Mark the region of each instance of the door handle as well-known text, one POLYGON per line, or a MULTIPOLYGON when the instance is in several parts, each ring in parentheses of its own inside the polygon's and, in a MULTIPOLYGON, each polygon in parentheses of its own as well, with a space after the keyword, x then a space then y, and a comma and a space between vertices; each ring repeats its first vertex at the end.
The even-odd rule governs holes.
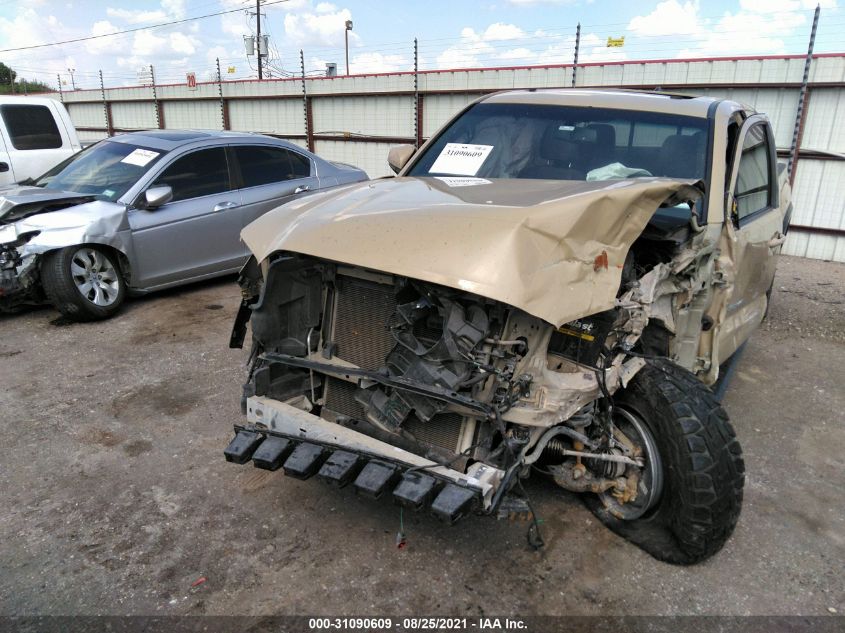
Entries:
POLYGON ((310 191, 310 186, 308 185, 301 185, 303 186, 299 186, 294 190, 294 194, 297 194, 305 192, 310 191))
POLYGON ((7 172, 10 170, 9 164, 5 162, 0 162, 0 173, 7 172))
POLYGON ((226 201, 217 204, 212 208, 214 212, 235 208, 239 206, 236 202, 226 201))
POLYGON ((768 243, 769 248, 775 248, 779 246, 785 242, 786 238, 787 237, 783 234, 778 231, 768 243))

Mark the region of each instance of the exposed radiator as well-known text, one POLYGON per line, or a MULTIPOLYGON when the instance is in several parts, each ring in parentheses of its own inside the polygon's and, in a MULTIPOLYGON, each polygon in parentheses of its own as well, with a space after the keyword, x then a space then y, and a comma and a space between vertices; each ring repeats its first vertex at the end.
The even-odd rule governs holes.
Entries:
POLYGON ((455 452, 460 451, 459 442, 464 421, 464 417, 457 413, 450 412, 436 415, 431 418, 429 422, 422 421, 413 413, 402 426, 420 441, 455 452))
POLYGON ((338 277, 337 291, 333 317, 334 328, 332 339, 336 346, 336 356, 363 369, 374 370, 384 366, 386 357, 396 343, 387 328, 388 321, 396 309, 396 302, 393 286, 385 284, 380 284, 343 275, 338 277))
POLYGON ((362 420, 366 419, 365 413, 363 407, 353 398, 358 386, 354 383, 331 377, 327 377, 326 382, 324 407, 334 412, 348 417, 354 419, 362 420))
MULTIPOLYGON (((377 370, 385 365, 385 359, 395 344, 387 325, 396 308, 395 290, 391 284, 381 284, 345 275, 339 275, 334 306, 332 342, 336 345, 335 356, 366 370, 377 370)), ((412 415, 402 426, 420 441, 457 453, 465 418, 455 413, 443 413, 435 416, 427 423, 412 415)), ((366 419, 364 409, 353 397, 357 388, 355 383, 333 378, 327 378, 325 390, 325 408, 335 413, 361 420, 366 419)), ((436 341, 440 334, 436 329, 429 332, 417 332, 418 336, 436 341)))
MULTIPOLYGON (((464 423, 464 418, 459 414, 450 412, 436 415, 428 422, 424 422, 412 414, 402 426, 421 442, 433 445, 454 452, 458 452, 460 438, 464 423)), ((325 391, 325 408, 335 413, 361 420, 366 419, 363 407, 353 398, 358 386, 354 383, 335 378, 327 377, 325 391)))

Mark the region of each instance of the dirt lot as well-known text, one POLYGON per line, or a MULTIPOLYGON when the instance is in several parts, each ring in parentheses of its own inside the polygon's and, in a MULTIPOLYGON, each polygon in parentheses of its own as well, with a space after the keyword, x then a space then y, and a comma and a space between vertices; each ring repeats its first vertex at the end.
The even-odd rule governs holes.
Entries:
POLYGON ((548 548, 538 554, 526 547, 524 524, 474 517, 451 529, 426 516, 404 515, 409 547, 401 551, 394 547, 400 512, 388 499, 376 503, 357 499, 354 493, 223 462, 222 451, 239 416, 239 395, 246 353, 225 347, 239 292, 230 279, 132 301, 118 318, 102 323, 65 326, 49 308, 0 319, 0 430, 4 438, 0 475, 0 614, 440 614, 454 616, 489 614, 825 614, 845 610, 845 509, 843 503, 845 440, 845 265, 783 258, 769 321, 749 343, 725 402, 744 448, 748 475, 744 510, 735 534, 718 557, 690 569, 658 563, 598 524, 577 498, 539 480, 528 487, 541 515, 548 548))

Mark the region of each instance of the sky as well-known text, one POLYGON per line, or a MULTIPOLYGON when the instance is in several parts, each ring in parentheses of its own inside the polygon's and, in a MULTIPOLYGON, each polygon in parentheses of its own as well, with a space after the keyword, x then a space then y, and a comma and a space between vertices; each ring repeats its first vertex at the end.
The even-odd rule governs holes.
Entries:
MULTIPOLYGON (((275 78, 300 72, 299 50, 303 51, 307 73, 324 73, 326 62, 336 62, 340 75, 345 72, 344 32, 347 19, 354 23, 349 35, 350 73, 409 71, 414 66, 414 38, 418 38, 419 68, 424 69, 495 67, 573 62, 576 25, 581 24, 579 62, 747 55, 806 54, 816 0, 619 1, 615 0, 474 0, 378 1, 262 0, 262 32, 270 36, 269 74, 275 78), (607 47, 607 39, 625 37, 623 46, 607 47)), ((187 72, 194 72, 199 82, 214 78, 219 57, 223 80, 257 77, 256 60, 245 53, 244 36, 254 34, 256 0, 0 0, 0 61, 14 68, 19 76, 56 86, 61 75, 62 89, 99 87, 99 70, 107 87, 141 84, 140 70, 153 66, 157 83, 184 83, 187 72), (154 25, 235 9, 227 14, 158 27, 154 25), (84 41, 22 50, 10 50, 94 36, 106 36, 84 41), (108 35, 130 29, 139 29, 131 33, 108 35)), ((845 13, 835 0, 823 0, 815 52, 845 52, 845 13)))

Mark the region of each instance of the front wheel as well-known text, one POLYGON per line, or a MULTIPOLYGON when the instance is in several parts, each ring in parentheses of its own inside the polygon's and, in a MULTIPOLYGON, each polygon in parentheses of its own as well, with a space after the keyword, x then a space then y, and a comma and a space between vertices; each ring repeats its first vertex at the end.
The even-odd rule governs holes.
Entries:
POLYGON ((125 283, 115 256, 110 252, 96 246, 73 246, 50 252, 45 256, 41 266, 41 278, 44 291, 52 305, 65 316, 76 321, 90 321, 108 318, 117 312, 125 298, 126 290, 125 283))
POLYGON ((725 412, 712 392, 692 374, 672 363, 664 361, 649 361, 624 390, 614 397, 614 405, 624 413, 619 429, 640 447, 646 458, 642 491, 637 504, 627 508, 612 496, 588 494, 585 499, 590 508, 606 525, 656 558, 674 564, 693 564, 709 558, 720 550, 733 532, 740 514, 744 481, 744 464, 739 443, 725 412))

